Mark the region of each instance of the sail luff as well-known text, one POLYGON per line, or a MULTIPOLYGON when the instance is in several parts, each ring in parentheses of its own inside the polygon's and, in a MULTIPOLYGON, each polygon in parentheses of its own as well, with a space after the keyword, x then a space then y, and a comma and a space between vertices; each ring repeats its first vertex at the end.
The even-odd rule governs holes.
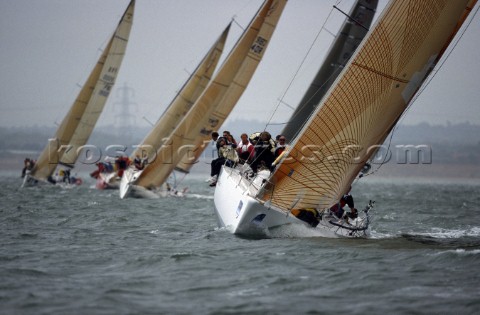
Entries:
POLYGON ((323 100, 321 105, 303 128, 288 157, 277 168, 272 177, 273 190, 265 191, 264 195, 260 196, 264 200, 270 200, 272 204, 287 211, 295 200, 297 208, 316 208, 320 210, 326 209, 338 201, 342 194, 346 193, 365 161, 369 159, 373 153, 372 146, 381 145, 437 62, 476 1, 447 1, 443 0, 421 1, 394 0, 389 4, 351 60, 323 100))
POLYGON ((186 156, 190 164, 194 163, 205 147, 205 143, 210 139, 211 132, 221 125, 233 108, 248 84, 265 51, 282 12, 286 4, 286 0, 266 0, 255 17, 244 32, 241 38, 227 57, 213 80, 209 84, 207 88, 195 103, 188 115, 184 118, 165 144, 160 149, 155 160, 141 175, 137 184, 144 187, 157 187, 163 184, 176 166, 181 167, 180 160, 186 156))
POLYGON ((287 124, 281 133, 289 140, 293 139, 308 119, 343 68, 349 60, 364 37, 367 33, 367 29, 370 28, 378 4, 378 0, 369 1, 365 0, 357 0, 349 12, 350 17, 361 24, 354 22, 347 18, 340 28, 321 66, 294 112, 291 116, 287 124))
POLYGON ((213 74, 219 61, 224 48, 225 44, 231 25, 231 22, 228 25, 201 61, 195 70, 184 84, 176 96, 172 101, 146 137, 141 142, 131 155, 131 159, 134 159, 136 155, 145 156, 151 161, 155 158, 157 152, 167 137, 173 132, 175 128, 192 107, 195 101, 205 89, 213 74))
MULTIPOLYGON (((52 175, 65 153, 81 121, 83 116, 86 112, 92 95, 95 91, 95 84, 98 82, 104 68, 113 43, 117 34, 121 34, 122 38, 117 40, 124 42, 128 35, 131 25, 131 21, 133 17, 133 11, 135 0, 131 1, 120 21, 114 34, 109 41, 105 49, 101 55, 78 95, 75 101, 57 129, 54 138, 50 139, 46 147, 42 152, 33 169, 30 175, 37 179, 45 180, 52 175), (118 32, 121 28, 122 32, 118 32)), ((104 84, 105 89, 110 86, 111 85, 104 84)), ((122 52, 120 59, 124 56, 122 52)), ((69 149, 75 153, 76 150, 69 149)))

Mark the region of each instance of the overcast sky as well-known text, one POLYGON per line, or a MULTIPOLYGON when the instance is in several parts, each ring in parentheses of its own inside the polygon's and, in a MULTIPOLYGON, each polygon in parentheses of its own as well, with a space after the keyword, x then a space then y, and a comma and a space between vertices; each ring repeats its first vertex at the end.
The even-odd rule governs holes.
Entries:
MULTIPOLYGON (((130 0, 0 0, 0 126, 53 126, 61 121, 98 58, 130 0)), ((111 125, 121 110, 119 88, 127 85, 132 90, 130 111, 135 112, 137 125, 149 125, 143 117, 152 122, 156 121, 203 56, 233 17, 238 24, 232 27, 226 50, 230 49, 261 4, 262 0, 137 0, 130 40, 116 84, 97 125, 111 125)), ((286 93, 283 101, 292 107, 296 106, 321 63, 337 29, 343 21, 343 15, 331 8, 335 4, 348 13, 354 0, 289 0, 265 55, 247 89, 229 119, 246 118, 268 121, 282 96, 286 93), (318 33, 320 34, 311 51, 306 54, 318 33), (291 87, 287 89, 300 66, 299 72, 291 87), (329 31, 320 29, 324 24, 329 31)), ((440 124, 470 122, 480 125, 480 61, 480 18, 478 12, 462 38, 432 81, 412 106, 400 123, 415 124, 421 122, 440 124)), ((292 114, 292 109, 281 104, 273 116, 273 122, 284 122, 292 114)), ((379 10, 384 8, 387 0, 380 0, 379 10)))

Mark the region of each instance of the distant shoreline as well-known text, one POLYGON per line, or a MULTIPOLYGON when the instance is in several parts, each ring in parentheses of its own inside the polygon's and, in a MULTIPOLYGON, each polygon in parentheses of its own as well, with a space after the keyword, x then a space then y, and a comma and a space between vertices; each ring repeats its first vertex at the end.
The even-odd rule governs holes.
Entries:
MULTIPOLYGON (((431 164, 403 164, 387 163, 383 165, 373 165, 371 171, 375 171, 374 176, 386 179, 391 178, 423 178, 440 179, 444 178, 467 179, 480 179, 480 165, 476 164, 462 164, 444 163, 446 164, 432 162, 431 164)), ((15 157, 6 157, 0 158, 0 171, 9 171, 13 172, 18 171, 19 176, 23 166, 24 156, 19 155, 15 157)), ((209 175, 210 171, 210 159, 201 159, 191 170, 191 174, 200 175, 204 174, 206 179, 209 175)), ((75 172, 88 174, 96 169, 95 165, 84 165, 80 164, 75 168, 75 172)))

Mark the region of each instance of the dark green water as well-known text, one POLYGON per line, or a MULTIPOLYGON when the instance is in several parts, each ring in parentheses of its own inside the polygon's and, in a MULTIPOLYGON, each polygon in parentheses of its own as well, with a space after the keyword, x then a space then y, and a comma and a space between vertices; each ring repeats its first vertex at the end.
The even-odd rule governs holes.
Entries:
POLYGON ((270 239, 253 240, 236 237, 217 227, 213 206, 213 190, 200 178, 191 177, 184 182, 191 188, 188 198, 168 198, 152 200, 129 199, 119 200, 117 191, 99 191, 89 187, 92 181, 78 188, 64 190, 54 187, 19 189, 21 182, 16 174, 2 173, 0 177, 2 186, 0 216, 0 313, 5 314, 333 314, 477 314, 480 307, 480 277, 477 272, 480 265, 480 183, 436 183, 372 181, 356 184, 353 189, 357 207, 361 207, 371 199, 376 201, 371 239, 329 239, 314 237, 308 228, 284 228, 274 231, 270 239))

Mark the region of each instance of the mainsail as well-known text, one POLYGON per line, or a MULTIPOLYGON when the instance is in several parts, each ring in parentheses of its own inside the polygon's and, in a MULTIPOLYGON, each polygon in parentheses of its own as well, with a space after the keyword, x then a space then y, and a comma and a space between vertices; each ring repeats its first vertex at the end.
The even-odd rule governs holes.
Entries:
POLYGON ((175 167, 188 171, 190 166, 180 162, 186 155, 188 159, 187 164, 193 164, 202 152, 212 132, 222 124, 230 113, 245 89, 254 73, 257 66, 261 60, 284 8, 287 0, 266 0, 237 43, 225 60, 218 72, 195 103, 188 114, 177 127, 173 133, 157 153, 157 158, 143 171, 136 185, 147 187, 158 187, 164 183, 175 167))
POLYGON ((378 4, 378 0, 357 0, 349 13, 347 18, 341 27, 335 38, 318 72, 285 127, 281 132, 288 140, 292 140, 303 126, 337 77, 350 59, 370 28, 378 4))
POLYGON ((57 130, 54 139, 50 139, 49 143, 40 156, 31 173, 34 178, 44 180, 53 174, 58 163, 61 163, 73 166, 77 158, 77 150, 86 143, 102 111, 106 101, 114 84, 122 61, 125 54, 127 44, 133 20, 135 0, 131 0, 116 29, 99 59, 72 106, 57 130))
POLYGON ((174 130, 181 120, 189 111, 194 103, 205 89, 213 74, 223 51, 224 47, 231 24, 231 22, 225 29, 221 35, 207 53, 173 100, 162 115, 149 133, 131 155, 132 161, 137 154, 144 158, 147 157, 149 161, 155 160, 157 152, 162 145, 164 141, 174 130))
POLYGON ((336 203, 346 192, 364 164, 376 150, 371 149, 383 142, 411 101, 413 97, 434 67, 475 4, 477 0, 424 0, 393 0, 388 5, 357 51, 295 140, 288 155, 276 169, 271 179, 272 184, 264 192, 260 192, 257 197, 287 211, 293 208, 313 208, 324 210, 336 203))

